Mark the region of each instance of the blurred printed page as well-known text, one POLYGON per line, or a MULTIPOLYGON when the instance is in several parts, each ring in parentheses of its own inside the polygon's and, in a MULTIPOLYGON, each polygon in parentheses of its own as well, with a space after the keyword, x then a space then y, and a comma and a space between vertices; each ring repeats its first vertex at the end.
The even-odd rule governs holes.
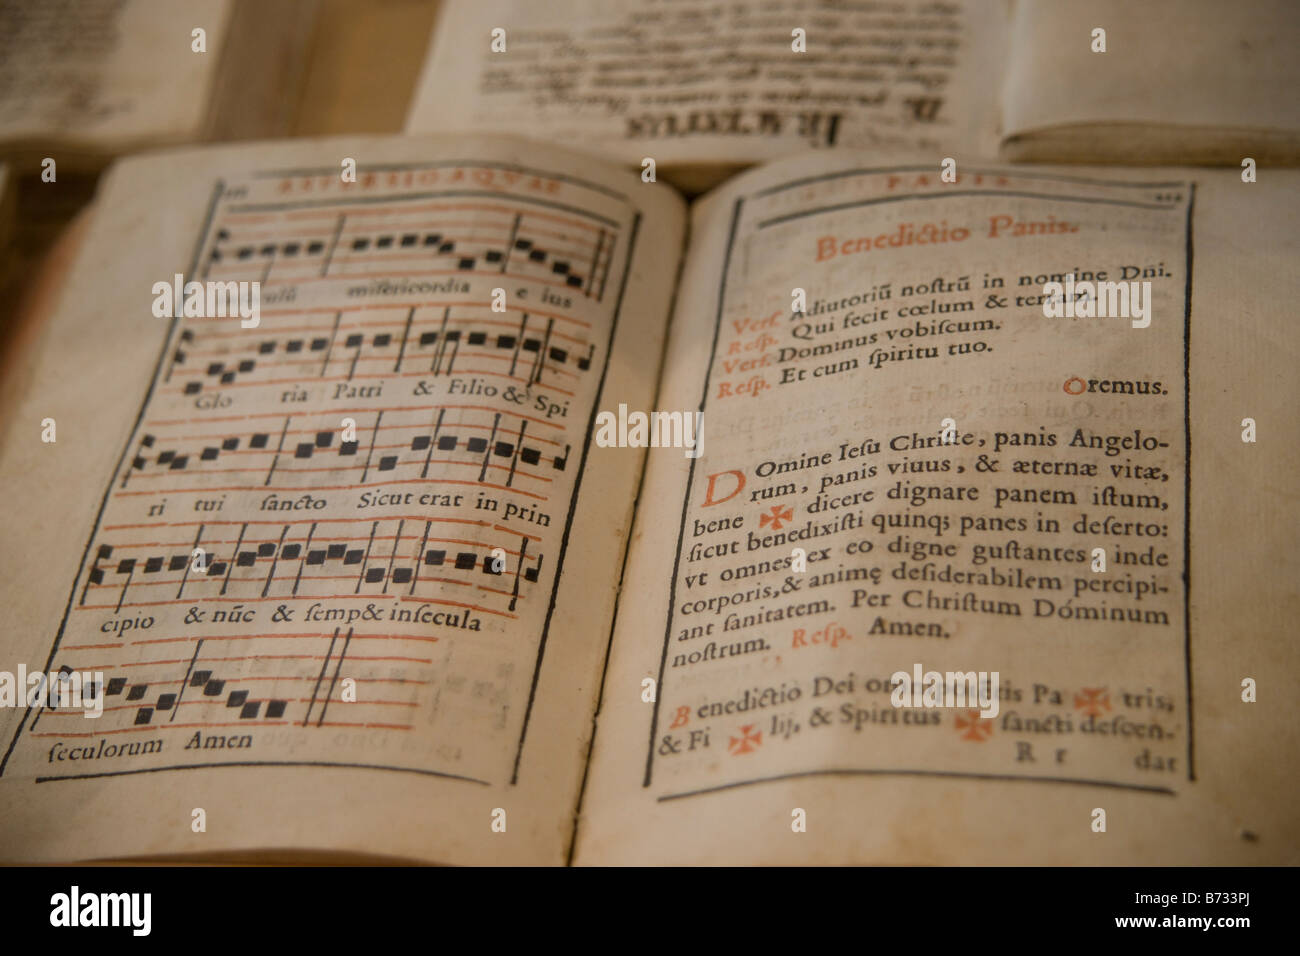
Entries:
POLYGON ((1014 159, 1086 162, 1200 163, 1238 166, 1243 158, 1294 165, 1300 158, 1300 65, 1294 52, 1300 44, 1300 6, 1289 0, 1245 0, 1227 4, 1212 0, 1101 0, 1086 4, 1057 3, 1052 0, 1024 0, 1016 5, 1002 97, 1006 157, 1014 159))
POLYGON ((560 0, 543 4, 509 0, 445 0, 407 126, 408 131, 505 129, 562 143, 580 143, 622 162, 640 166, 645 156, 668 168, 702 164, 750 164, 807 149, 912 147, 947 155, 991 150, 995 144, 997 93, 1005 21, 1002 4, 993 0, 936 3, 924 0, 848 5, 792 0, 729 0, 706 4, 675 0, 560 0))

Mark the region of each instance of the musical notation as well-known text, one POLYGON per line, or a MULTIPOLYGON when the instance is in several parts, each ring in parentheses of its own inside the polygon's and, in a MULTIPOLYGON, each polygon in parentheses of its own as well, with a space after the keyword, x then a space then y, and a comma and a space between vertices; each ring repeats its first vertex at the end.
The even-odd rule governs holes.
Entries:
POLYGON ((450 306, 439 309, 409 308, 403 320, 369 320, 367 326, 388 325, 393 331, 355 331, 356 322, 341 324, 341 311, 328 324, 316 319, 305 334, 257 339, 244 335, 232 341, 221 335, 205 335, 200 349, 193 328, 181 332, 179 345, 171 357, 165 381, 181 377, 180 393, 188 397, 222 386, 272 384, 309 379, 323 379, 348 382, 396 376, 446 376, 454 373, 488 375, 529 385, 546 384, 570 395, 581 375, 592 367, 596 346, 587 339, 587 330, 557 318, 518 310, 519 320, 491 319, 478 314, 489 309, 457 309, 455 314, 450 306))
POLYGON ((333 413, 243 416, 243 428, 221 427, 222 421, 198 428, 147 421, 116 484, 118 494, 133 495, 182 490, 198 492, 239 486, 311 490, 420 479, 437 484, 477 483, 493 489, 512 490, 538 501, 549 500, 548 484, 567 468, 571 449, 561 425, 534 416, 485 410, 482 406, 450 404, 428 409, 343 410, 333 413))
POLYGON ((105 691, 106 707, 111 703, 108 698, 119 697, 126 702, 136 704, 133 725, 138 726, 151 724, 155 715, 168 714, 173 721, 187 689, 207 700, 215 698, 229 708, 239 720, 255 720, 264 714, 265 718, 275 720, 283 717, 288 704, 284 699, 250 699, 249 689, 226 689, 226 680, 216 676, 212 670, 193 670, 187 681, 182 681, 180 690, 160 690, 173 684, 151 685, 147 682, 130 683, 127 678, 118 676, 107 679, 105 691), (156 696, 145 699, 152 689, 156 696))
MULTIPOLYGON (((291 723, 302 727, 349 726, 349 722, 327 722, 331 702, 339 699, 340 682, 355 638, 358 642, 370 639, 393 640, 396 636, 360 634, 352 627, 337 627, 331 632, 295 635, 298 639, 312 642, 316 652, 289 656, 310 662, 311 670, 295 675, 238 673, 242 661, 259 658, 277 659, 277 655, 260 654, 257 650, 232 656, 229 651, 204 652, 205 644, 218 643, 218 639, 195 638, 188 658, 148 662, 153 675, 142 678, 111 673, 102 683, 88 680, 81 685, 81 698, 72 706, 62 706, 52 695, 34 717, 33 730, 37 729, 43 716, 80 716, 97 697, 102 699, 103 718, 95 725, 99 733, 156 728, 233 727, 291 723), (260 693, 256 684, 270 680, 281 686, 300 685, 302 696, 260 693)), ((367 694, 370 711, 412 705, 405 686, 422 684, 420 680, 362 677, 360 681, 372 685, 367 694)), ((66 663, 59 670, 60 675, 74 672, 66 663)))
POLYGON ((246 272, 250 264, 261 263, 261 282, 347 275, 373 275, 376 267, 404 266, 403 276, 448 271, 469 273, 482 272, 543 280, 600 302, 604 297, 614 255, 617 233, 607 225, 565 214, 546 211, 521 211, 499 203, 481 201, 471 204, 432 204, 414 213, 393 212, 383 228, 346 213, 320 213, 314 223, 298 226, 298 234, 289 237, 268 235, 259 222, 245 225, 232 221, 217 231, 207 253, 206 274, 219 278, 232 269, 246 272), (427 225, 429 215, 446 212, 446 225, 431 230, 427 225))
MULTIPOLYGON (((391 520, 351 519, 266 525, 209 522, 179 526, 188 536, 165 551, 150 543, 98 543, 77 606, 118 611, 129 607, 230 597, 251 601, 289 597, 405 594, 437 602, 447 586, 475 590, 475 610, 503 615, 516 610, 520 597, 520 583, 537 584, 545 557, 521 535, 517 547, 465 545, 463 538, 440 532, 443 524, 464 526, 464 519, 403 519, 391 520), (506 589, 494 579, 512 581, 506 589), (226 536, 237 527, 233 541, 226 536), (109 599, 97 597, 106 590, 109 599)), ((156 530, 176 535, 178 526, 162 526, 156 530)))
POLYGON ((511 773, 556 594, 584 449, 637 233, 636 208, 604 186, 486 166, 439 164, 409 173, 411 186, 337 192, 337 176, 257 175, 218 184, 193 253, 189 278, 211 282, 260 281, 260 325, 177 308, 167 326, 168 342, 106 493, 49 657, 50 666, 105 675, 90 691, 103 703, 103 719, 81 723, 72 708, 38 707, 0 763, 1 775, 11 759, 31 774, 62 776, 175 769, 247 757, 219 753, 256 727, 257 762, 370 765, 377 732, 421 727, 437 745, 385 755, 405 770, 501 780, 511 773), (349 734, 296 734, 296 728, 348 727, 349 734), (488 170, 514 184, 517 190, 488 186, 488 170), (476 726, 472 753, 457 736, 476 726))

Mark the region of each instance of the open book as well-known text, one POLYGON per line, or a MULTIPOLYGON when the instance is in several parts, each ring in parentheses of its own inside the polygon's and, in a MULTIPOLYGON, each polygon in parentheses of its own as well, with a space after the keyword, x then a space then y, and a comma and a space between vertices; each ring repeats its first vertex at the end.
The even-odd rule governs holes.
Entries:
POLYGON ((805 154, 745 173, 689 209, 671 189, 624 169, 531 141, 464 137, 327 140, 181 151, 120 161, 109 172, 60 303, 11 363, 0 453, 8 614, 0 689, 0 852, 5 860, 374 856, 455 863, 1026 862, 1295 863, 1300 840, 1287 782, 1296 755, 1295 542, 1295 341, 1297 173, 1270 171, 1245 184, 1236 171, 961 166, 955 184, 916 158, 805 154))
POLYGON ((39 3, 0 3, 0 155, 21 160, 25 167, 51 156, 62 170, 93 171, 115 155, 142 148, 206 140, 246 139, 287 134, 316 6, 314 0, 284 0, 271 4, 248 0, 45 0, 39 3))
POLYGON ((561 143, 578 142, 631 165, 653 157, 665 178, 689 190, 713 185, 735 168, 811 148, 913 148, 942 157, 989 156, 1028 161, 1239 165, 1244 157, 1276 165, 1300 162, 1300 108, 1293 93, 1300 80, 1294 49, 1300 41, 1300 8, 1286 0, 1257 0, 1228 4, 1212 0, 1104 0, 1079 5, 1048 0, 893 0, 883 3, 838 3, 807 0, 727 0, 706 4, 644 0, 445 0, 407 125, 408 133, 461 129, 513 132, 561 143))

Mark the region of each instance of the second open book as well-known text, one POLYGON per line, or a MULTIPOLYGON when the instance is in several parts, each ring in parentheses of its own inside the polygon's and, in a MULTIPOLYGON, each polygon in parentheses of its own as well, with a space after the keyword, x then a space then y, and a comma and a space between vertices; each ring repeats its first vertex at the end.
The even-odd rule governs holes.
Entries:
POLYGON ((9 585, 5 668, 84 682, 78 701, 16 697, 1 714, 0 843, 8 860, 335 854, 460 863, 998 862, 1294 862, 1298 836, 1284 785, 1296 749, 1295 702, 1282 683, 1297 661, 1283 625, 1295 614, 1293 334, 1285 305, 1297 296, 1294 173, 1162 169, 1088 171, 963 163, 953 183, 916 156, 801 157, 742 174, 689 209, 670 188, 552 146, 489 138, 322 141, 176 152, 120 162, 109 174, 66 291, 6 373, 2 577, 9 585), (657 411, 704 423, 697 447, 645 447, 636 416, 657 411), (922 693, 929 672, 971 674, 983 702, 922 693), (919 676, 915 696, 891 699, 895 673, 919 676))
POLYGON ((1238 165, 1245 156, 1267 165, 1295 165, 1300 157, 1300 111, 1291 92, 1300 80, 1292 51, 1300 38, 1300 11, 1286 0, 1148 0, 1140 4, 1109 0, 1074 5, 1047 0, 894 0, 888 3, 847 4, 812 0, 721 0, 706 4, 626 0, 551 0, 444 0, 405 130, 410 133, 468 130, 515 133, 562 144, 576 143, 627 164, 655 158, 662 177, 690 191, 716 184, 739 168, 806 149, 910 149, 940 156, 992 156, 1019 161, 1238 165))

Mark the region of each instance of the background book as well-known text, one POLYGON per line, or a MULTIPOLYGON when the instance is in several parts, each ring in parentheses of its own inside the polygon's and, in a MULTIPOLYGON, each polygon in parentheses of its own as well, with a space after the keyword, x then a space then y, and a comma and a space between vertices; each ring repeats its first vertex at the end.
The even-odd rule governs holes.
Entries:
POLYGON ((1300 109, 1289 92, 1300 78, 1292 51, 1300 40, 1300 9, 1281 0, 1257 0, 1229 5, 1207 0, 1155 0, 1136 7, 1120 0, 1075 4, 1030 0, 970 0, 853 5, 805 0, 733 0, 708 4, 567 0, 542 5, 510 0, 446 0, 408 121, 409 131, 510 129, 539 139, 586 142, 606 156, 636 167, 653 157, 663 176, 691 193, 712 186, 743 166, 808 149, 917 150, 941 157, 987 156, 1051 162, 1238 164, 1245 155, 1275 166, 1300 159, 1300 109), (494 51, 493 30, 505 30, 494 51), (1095 31, 1105 32, 1101 53, 1095 31))

